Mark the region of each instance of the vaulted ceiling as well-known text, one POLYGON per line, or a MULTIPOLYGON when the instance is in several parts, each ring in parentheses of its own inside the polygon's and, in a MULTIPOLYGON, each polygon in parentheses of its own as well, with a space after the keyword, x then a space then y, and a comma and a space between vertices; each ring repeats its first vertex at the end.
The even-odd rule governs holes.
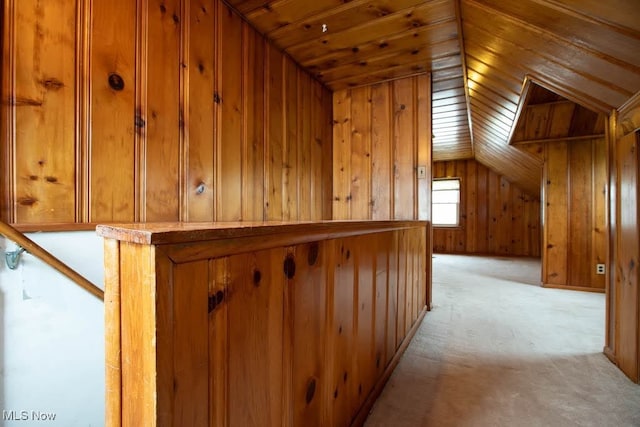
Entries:
MULTIPOLYGON (((524 137, 521 130, 518 135, 514 124, 523 109, 531 110, 523 97, 530 93, 530 84, 543 88, 559 96, 556 111, 571 108, 570 101, 588 109, 594 113, 582 112, 576 120, 603 120, 597 113, 606 113, 621 106, 640 90, 640 0, 266 0, 226 0, 255 27, 329 88, 337 90, 428 72, 432 73, 433 127, 433 157, 436 161, 473 157, 532 193, 539 193, 542 160, 539 154, 521 144, 510 144, 511 136, 524 137)), ((542 134, 539 140, 552 137, 542 134)))

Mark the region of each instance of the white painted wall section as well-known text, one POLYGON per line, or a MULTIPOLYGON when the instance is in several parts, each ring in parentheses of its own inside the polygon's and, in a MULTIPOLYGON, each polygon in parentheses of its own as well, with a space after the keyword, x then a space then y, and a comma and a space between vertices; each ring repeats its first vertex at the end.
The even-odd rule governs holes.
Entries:
MULTIPOLYGON (((4 261, 5 250, 14 250, 15 244, 0 236, 1 263, 0 268, 0 414, 0 425, 8 427, 40 425, 73 427, 104 426, 104 306, 102 302, 32 255, 23 253, 17 270, 10 270, 4 261)), ((68 232, 28 233, 29 237, 98 286, 103 289, 103 240, 91 231, 68 232)))

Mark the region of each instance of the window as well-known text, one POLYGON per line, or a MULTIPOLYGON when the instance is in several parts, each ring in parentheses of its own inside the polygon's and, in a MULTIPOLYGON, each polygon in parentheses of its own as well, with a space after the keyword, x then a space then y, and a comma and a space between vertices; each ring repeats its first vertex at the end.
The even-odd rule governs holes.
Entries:
POLYGON ((432 184, 432 222, 434 226, 459 226, 459 220, 460 186, 460 179, 444 179, 434 180, 432 184))

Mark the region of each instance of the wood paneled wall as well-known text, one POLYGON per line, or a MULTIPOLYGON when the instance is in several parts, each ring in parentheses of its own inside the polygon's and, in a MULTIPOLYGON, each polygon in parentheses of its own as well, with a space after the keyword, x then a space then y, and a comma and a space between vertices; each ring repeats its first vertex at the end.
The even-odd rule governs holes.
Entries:
POLYGON ((638 146, 640 142, 640 92, 618 111, 614 111, 610 117, 608 133, 610 142, 615 140, 615 144, 609 144, 610 195, 609 228, 611 242, 609 248, 609 280, 607 292, 607 338, 605 352, 633 382, 640 383, 640 274, 638 268, 640 261, 640 235, 639 228, 640 218, 638 206, 640 177, 640 159, 638 146))
POLYGON ((606 281, 604 275, 596 274, 596 263, 606 264, 607 256, 607 150, 604 137, 592 140, 547 143, 545 148, 544 189, 543 278, 545 286, 604 291, 606 281))
POLYGON ((331 218, 331 93, 275 48, 219 0, 84 0, 66 1, 10 0, 3 2, 2 133, 2 219, 17 223, 60 223, 124 221, 310 219, 331 218))
POLYGON ((430 76, 427 74, 355 89, 336 91, 333 95, 333 219, 415 219, 430 220, 430 207, 431 129, 431 103, 430 76), (425 179, 418 179, 417 166, 426 166, 425 179))
POLYGON ((362 426, 374 402, 418 327, 431 294, 425 266, 429 260, 425 222, 363 222, 320 223, 246 227, 243 223, 144 225, 146 245, 135 227, 97 229, 105 238, 107 279, 105 309, 107 329, 106 427, 149 426, 229 427, 270 426, 362 426))
POLYGON ((540 200, 519 188, 500 175, 475 160, 459 160, 457 161, 435 162, 433 168, 433 178, 457 177, 461 179, 460 210, 460 226, 454 228, 444 227, 440 228, 434 227, 433 234, 433 252, 448 253, 466 253, 510 255, 540 257, 540 200))

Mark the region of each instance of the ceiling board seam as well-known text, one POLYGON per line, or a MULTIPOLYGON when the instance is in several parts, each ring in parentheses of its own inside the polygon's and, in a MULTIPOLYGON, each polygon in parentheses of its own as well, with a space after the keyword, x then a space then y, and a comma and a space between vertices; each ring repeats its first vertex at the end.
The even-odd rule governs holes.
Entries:
MULTIPOLYGON (((507 39, 500 39, 509 44, 518 49, 518 50, 528 52, 537 56, 545 61, 553 64, 568 71, 609 89, 614 92, 616 92, 625 97, 630 96, 630 92, 615 85, 610 84, 609 82, 594 76, 565 66, 561 63, 546 56, 538 54, 531 50, 525 48, 507 39)), ((506 56, 489 47, 485 46, 483 48, 495 56, 501 58, 506 62, 510 64, 514 64, 506 58, 506 56)), ((486 34, 492 35, 488 31, 467 22, 468 25, 486 34)), ((532 74, 536 73, 534 70, 527 66, 525 68, 532 74)))
MULTIPOLYGON (((417 29, 413 28, 408 30, 404 30, 400 32, 394 33, 384 38, 385 42, 396 41, 394 40, 404 38, 410 34, 415 34, 422 35, 422 33, 433 30, 440 26, 444 26, 447 24, 451 24, 456 20, 450 19, 451 20, 444 21, 437 24, 424 26, 417 29)), ((354 47, 344 47, 335 49, 323 55, 314 57, 300 62, 301 65, 305 67, 316 65, 326 60, 330 59, 337 54, 346 51, 352 52, 354 47)), ((431 45, 432 46, 449 42, 453 40, 457 40, 457 37, 448 37, 437 41, 435 44, 431 45)), ((379 45, 379 41, 370 40, 359 45, 360 46, 355 46, 361 51, 363 50, 359 47, 371 44, 379 45)), ((316 41, 310 41, 306 44, 312 44, 316 41)), ((289 50, 294 50, 292 46, 286 49, 289 50)))
POLYGON ((510 128, 512 120, 514 119, 510 118, 503 113, 502 113, 492 106, 481 100, 476 97, 471 97, 471 103, 472 107, 475 106, 482 110, 483 108, 486 113, 490 115, 495 114, 492 118, 499 121, 506 126, 510 128))
MULTIPOLYGON (((470 82, 473 82, 473 85, 484 90, 489 92, 494 95, 502 99, 512 105, 517 106, 517 103, 507 98, 500 93, 483 83, 477 81, 473 79, 470 79, 470 82)), ((508 89, 504 88, 503 89, 513 95, 519 99, 520 95, 508 89)), ((483 96, 488 97, 480 91, 473 88, 469 89, 477 92, 483 96)), ((487 79, 482 79, 485 80, 487 79)))
MULTIPOLYGON (((285 33, 290 30, 291 26, 301 26, 307 22, 324 19, 327 20, 331 17, 366 4, 372 0, 352 0, 339 6, 330 8, 324 11, 308 15, 305 16, 293 22, 289 22, 288 24, 275 29, 267 33, 268 36, 275 39, 283 33, 285 33)), ((395 11, 398 12, 405 11, 414 7, 419 6, 419 4, 395 11)), ((384 17, 389 15, 383 15, 384 17)))
POLYGON ((334 92, 323 82, 318 79, 301 64, 297 61, 288 53, 284 50, 277 46, 260 31, 255 27, 253 23, 248 20, 246 16, 237 9, 226 0, 221 0, 222 6, 225 6, 238 16, 243 21, 253 30, 264 40, 266 44, 274 48, 279 52, 293 61, 297 65, 315 81, 331 92, 334 92))
POLYGON ((468 3, 473 5, 489 14, 499 15, 503 17, 507 20, 540 35, 545 35, 556 41, 560 44, 563 44, 568 47, 573 47, 586 53, 590 56, 600 58, 610 63, 638 74, 638 67, 598 50, 584 44, 579 44, 556 33, 532 24, 523 20, 504 11, 480 2, 476 0, 464 0, 468 3))
POLYGON ((490 102, 500 105, 504 109, 509 111, 510 113, 515 114, 516 110, 517 104, 508 100, 500 95, 486 88, 480 84, 475 84, 478 88, 487 90, 487 91, 491 92, 501 98, 505 102, 500 102, 491 98, 481 91, 474 88, 470 88, 470 95, 472 99, 474 98, 478 99, 483 98, 490 102))
MULTIPOLYGON (((327 37, 330 39, 348 32, 359 32, 367 27, 378 26, 387 21, 392 21, 399 16, 406 15, 406 9, 393 13, 376 20, 367 21, 361 24, 341 30, 342 31, 333 32, 327 37)), ((452 17, 444 18, 433 21, 415 28, 411 28, 409 31, 405 30, 395 33, 389 34, 386 38, 390 38, 397 34, 402 34, 414 31, 421 28, 426 28, 452 22, 455 21, 455 16, 452 17)), ((317 43, 316 39, 288 46, 284 51, 288 51, 298 49, 304 49, 307 45, 311 45, 317 43)), ((423 6, 416 6, 408 9, 414 10, 423 6)), ((432 6, 434 3, 425 3, 425 5, 432 6)), ((445 1, 439 2, 444 3, 445 1)))
POLYGON ((593 16, 587 15, 566 5, 554 0, 531 0, 536 3, 541 4, 545 4, 555 9, 571 15, 585 21, 598 25, 603 25, 608 27, 614 31, 633 38, 640 39, 638 32, 630 28, 593 16))
MULTIPOLYGON (((367 61, 358 60, 347 63, 340 63, 340 65, 332 68, 323 69, 323 70, 315 73, 316 76, 325 78, 326 74, 339 72, 342 70, 347 70, 351 68, 361 69, 357 66, 361 66, 362 71, 364 72, 352 75, 351 78, 370 73, 372 72, 365 67, 371 65, 375 65, 376 62, 395 58, 405 56, 412 53, 413 50, 407 50, 403 51, 393 52, 386 54, 373 57, 368 57, 367 61)), ((405 62, 376 70, 376 72, 403 66, 426 63, 430 60, 439 60, 460 55, 458 51, 454 53, 448 53, 434 56, 427 59, 416 59, 415 61, 405 62)), ((331 80, 326 80, 329 85, 331 81, 336 81, 349 78, 347 77, 341 77, 341 79, 331 80)), ((456 68, 454 67, 446 67, 435 71, 440 71, 449 68, 456 68)))
MULTIPOLYGON (((336 87, 341 84, 346 84, 350 88, 357 87, 348 83, 354 79, 358 79, 369 76, 374 76, 380 74, 384 74, 408 67, 416 67, 421 65, 424 61, 417 61, 409 63, 386 68, 370 72, 360 73, 334 80, 328 81, 325 83, 331 87, 336 87)), ((416 69, 414 75, 419 75, 431 72, 430 71, 425 65, 424 69, 416 69)), ((391 77, 383 80, 395 80, 395 77, 391 77)), ((409 75, 404 74, 398 78, 408 77, 409 75)), ((367 86, 372 83, 360 85, 361 86, 367 86)), ((376 80, 378 83, 380 80, 376 80)))
POLYGON ((420 76, 422 75, 429 74, 429 71, 421 71, 416 73, 383 79, 356 85, 350 85, 346 87, 334 90, 331 90, 332 93, 336 91, 343 90, 351 90, 369 86, 373 86, 393 82, 399 80, 420 76))
POLYGON ((466 61, 466 56, 465 41, 462 22, 461 0, 455 0, 455 11, 461 55, 461 59, 463 71, 463 82, 465 94, 467 113, 468 123, 471 139, 471 150, 473 155, 475 155, 474 147, 473 124, 470 109, 470 95, 468 85, 468 73, 466 61))

